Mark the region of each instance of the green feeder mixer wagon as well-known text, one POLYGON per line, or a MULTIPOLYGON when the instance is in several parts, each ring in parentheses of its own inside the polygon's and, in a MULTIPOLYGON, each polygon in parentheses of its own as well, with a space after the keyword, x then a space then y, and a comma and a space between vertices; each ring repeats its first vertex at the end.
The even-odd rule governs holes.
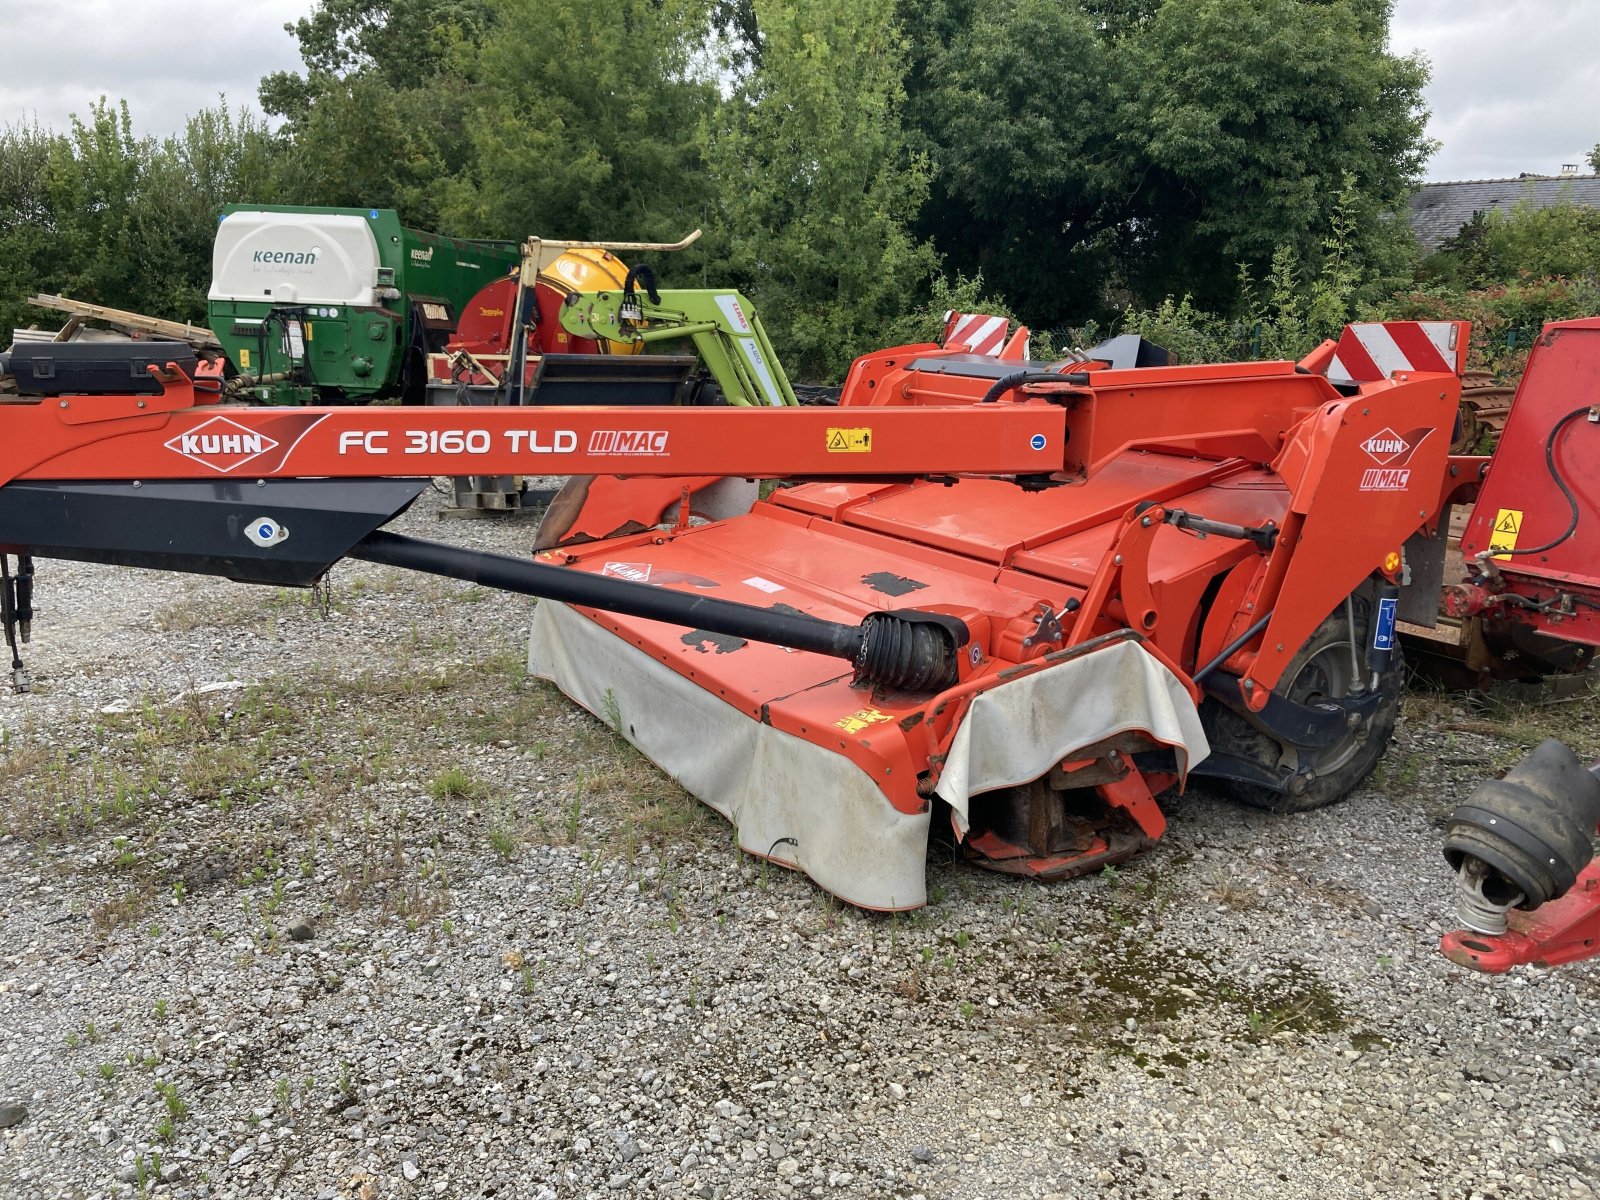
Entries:
POLYGON ((457 326, 463 306, 486 285, 518 268, 521 254, 516 243, 462 240, 404 228, 394 210, 230 205, 223 209, 213 249, 213 276, 208 299, 208 322, 253 399, 270 403, 359 403, 396 397, 420 405, 425 399, 427 354, 441 349, 457 326))

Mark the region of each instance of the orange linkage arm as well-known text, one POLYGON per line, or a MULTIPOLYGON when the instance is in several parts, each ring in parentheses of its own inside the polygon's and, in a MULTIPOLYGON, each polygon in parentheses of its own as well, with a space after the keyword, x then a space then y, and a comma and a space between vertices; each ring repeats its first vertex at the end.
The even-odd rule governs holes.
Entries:
POLYGON ((198 405, 187 381, 171 384, 162 396, 67 396, 6 407, 8 436, 0 454, 0 484, 21 478, 78 480, 311 477, 349 478, 478 474, 615 474, 635 476, 851 477, 870 478, 943 474, 1045 474, 1062 469, 1066 419, 1060 408, 1041 401, 941 408, 739 410, 702 408, 404 407, 263 408, 198 405))
POLYGON ((1254 606, 1235 615, 1230 637, 1243 632, 1260 613, 1273 612, 1256 651, 1243 650, 1231 659, 1228 668, 1241 674, 1245 701, 1256 710, 1263 706, 1299 648, 1329 613, 1328 598, 1346 596, 1376 571, 1394 577, 1400 568, 1400 547, 1413 532, 1436 522, 1441 501, 1439 480, 1445 473, 1451 424, 1460 393, 1460 380, 1452 375, 1422 374, 1366 385, 1357 396, 1324 405, 1293 429, 1273 466, 1291 488, 1292 496, 1279 538, 1247 598, 1254 606))

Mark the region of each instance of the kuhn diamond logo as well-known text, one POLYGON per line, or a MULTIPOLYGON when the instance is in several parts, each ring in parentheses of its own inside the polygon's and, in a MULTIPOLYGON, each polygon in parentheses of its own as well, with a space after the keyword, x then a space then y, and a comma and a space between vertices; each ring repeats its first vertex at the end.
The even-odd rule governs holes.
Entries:
POLYGON ((603 575, 619 578, 637 583, 649 583, 652 575, 652 565, 648 563, 624 562, 613 561, 605 564, 602 571, 603 575))
POLYGON ((1411 447, 1407 439, 1386 426, 1382 431, 1370 437, 1361 444, 1361 448, 1375 461, 1382 465, 1408 453, 1411 447))
POLYGON ((228 473, 276 447, 279 443, 273 439, 224 417, 214 417, 191 430, 167 441, 164 445, 175 452, 221 473, 228 473))

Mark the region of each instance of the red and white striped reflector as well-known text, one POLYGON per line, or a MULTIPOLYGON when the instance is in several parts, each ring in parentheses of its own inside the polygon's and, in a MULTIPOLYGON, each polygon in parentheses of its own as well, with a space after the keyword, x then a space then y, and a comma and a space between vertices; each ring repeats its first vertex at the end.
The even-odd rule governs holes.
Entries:
POLYGON ((977 314, 964 314, 951 310, 945 314, 945 331, 941 344, 950 349, 965 346, 974 353, 991 357, 997 357, 1004 345, 1009 326, 1006 318, 977 314))
POLYGON ((1328 379, 1360 383, 1381 380, 1402 372, 1446 372, 1458 375, 1464 363, 1466 344, 1460 321, 1397 321, 1393 322, 1350 324, 1342 333, 1327 371, 1328 379))

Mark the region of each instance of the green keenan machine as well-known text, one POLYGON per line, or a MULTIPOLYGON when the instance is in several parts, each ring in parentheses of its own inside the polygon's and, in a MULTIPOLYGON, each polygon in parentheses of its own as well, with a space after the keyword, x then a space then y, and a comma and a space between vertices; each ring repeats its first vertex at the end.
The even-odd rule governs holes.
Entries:
POLYGON ((363 402, 399 397, 404 403, 424 403, 428 354, 441 350, 457 328, 463 308, 480 289, 520 267, 520 249, 515 243, 462 240, 405 228, 393 210, 229 205, 223 209, 213 249, 213 276, 208 298, 208 322, 240 376, 235 386, 260 402, 285 404, 363 402))

